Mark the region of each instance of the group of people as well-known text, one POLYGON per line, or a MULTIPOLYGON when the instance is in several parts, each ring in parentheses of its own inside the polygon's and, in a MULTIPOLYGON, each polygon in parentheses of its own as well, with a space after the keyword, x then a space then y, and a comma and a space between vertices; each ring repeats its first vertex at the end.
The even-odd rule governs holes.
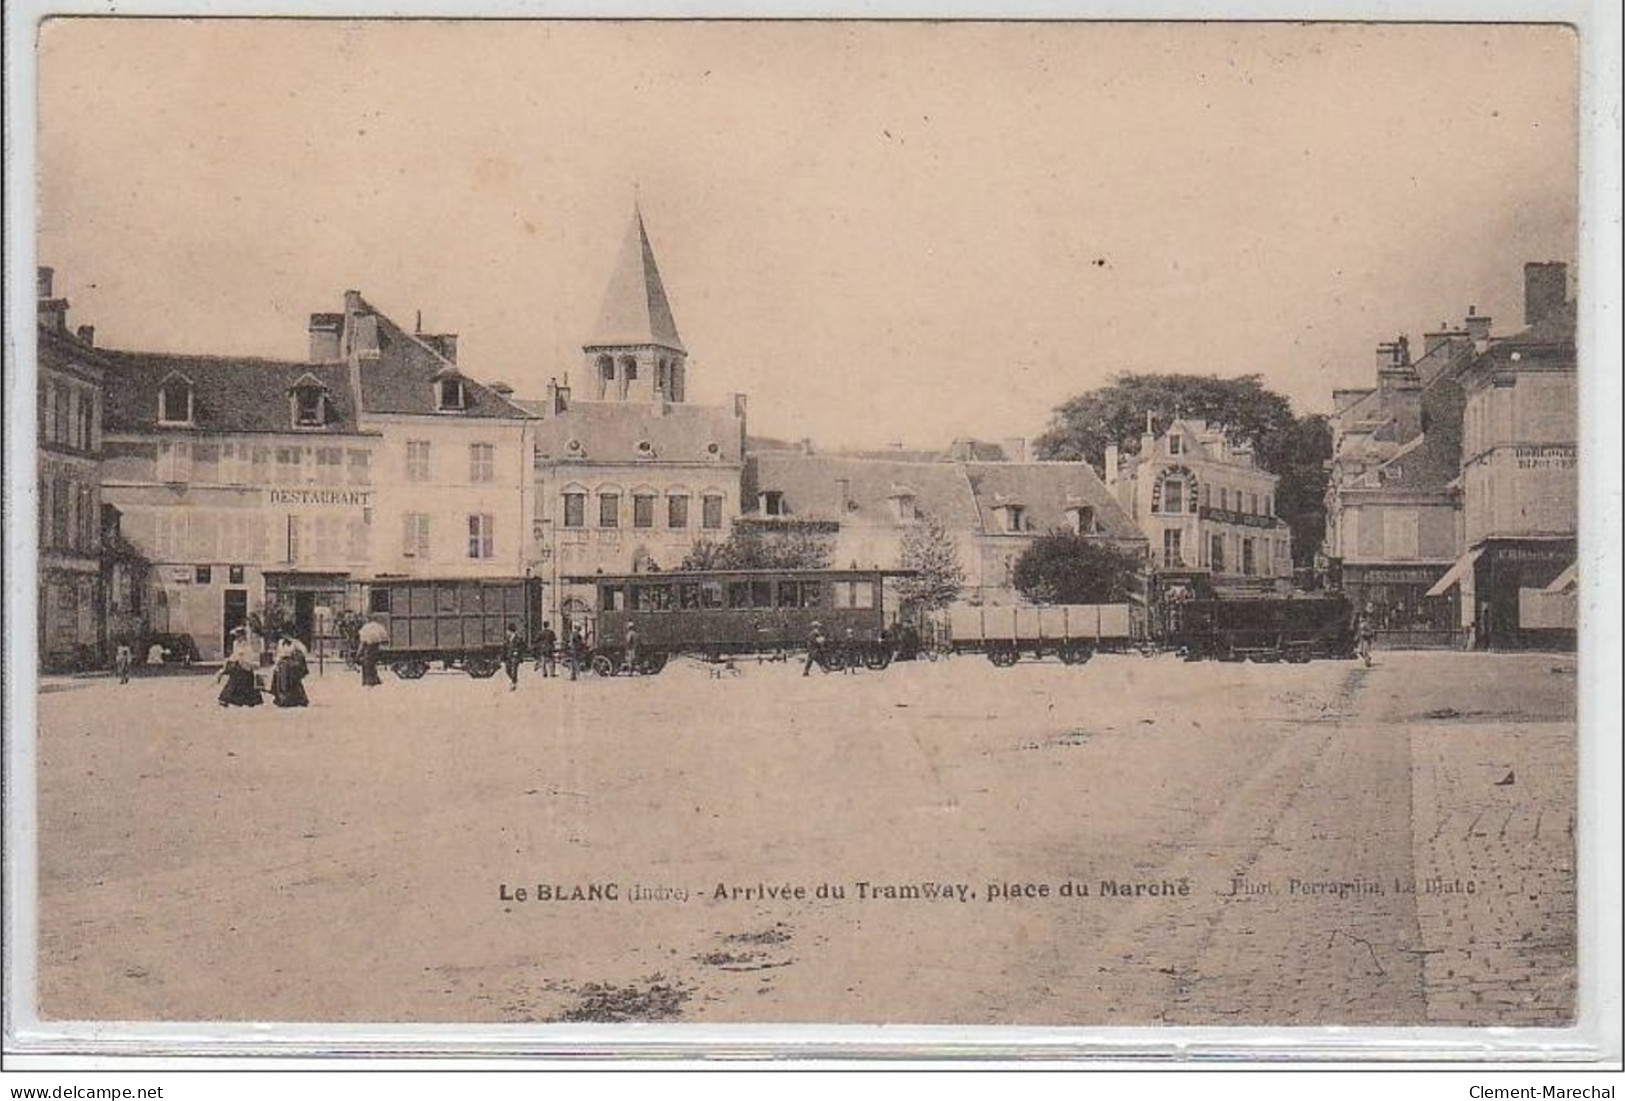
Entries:
MULTIPOLYGON (((560 653, 559 638, 549 622, 544 621, 533 639, 527 642, 515 624, 507 623, 503 646, 503 666, 509 682, 510 691, 517 690, 519 669, 528 655, 534 659, 534 669, 544 677, 557 677, 560 653)), ((572 681, 576 679, 590 656, 590 648, 580 627, 573 626, 561 651, 572 681)))
MULTIPOLYGON (((246 628, 238 627, 230 635, 231 648, 215 681, 225 681, 217 699, 221 707, 260 706, 265 689, 261 688, 258 675, 261 654, 246 628)), ((308 649, 297 639, 290 635, 279 636, 276 643, 269 693, 277 707, 306 707, 310 701, 303 684, 309 670, 308 649)))

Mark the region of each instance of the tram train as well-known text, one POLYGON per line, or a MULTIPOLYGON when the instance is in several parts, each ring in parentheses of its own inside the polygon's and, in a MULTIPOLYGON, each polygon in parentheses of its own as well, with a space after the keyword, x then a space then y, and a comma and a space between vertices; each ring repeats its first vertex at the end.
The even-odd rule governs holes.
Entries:
POLYGON ((566 582, 596 586, 597 631, 590 662, 597 673, 610 674, 628 668, 644 674, 658 673, 673 655, 684 654, 712 662, 744 654, 784 656, 806 648, 816 626, 829 643, 813 655, 826 669, 853 663, 883 670, 896 654, 888 630, 886 580, 909 575, 910 571, 871 569, 791 570, 683 571, 565 577, 566 582), (627 627, 635 628, 637 640, 635 659, 628 663, 627 627))

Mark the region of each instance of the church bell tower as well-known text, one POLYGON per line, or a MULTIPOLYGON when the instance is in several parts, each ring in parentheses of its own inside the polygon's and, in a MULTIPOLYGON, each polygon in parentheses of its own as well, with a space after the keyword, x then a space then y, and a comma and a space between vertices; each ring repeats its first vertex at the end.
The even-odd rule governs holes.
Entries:
POLYGON ((596 325, 584 347, 586 385, 578 389, 577 400, 644 402, 684 402, 686 386, 686 352, 677 328, 639 208, 634 204, 633 217, 606 292, 596 325))

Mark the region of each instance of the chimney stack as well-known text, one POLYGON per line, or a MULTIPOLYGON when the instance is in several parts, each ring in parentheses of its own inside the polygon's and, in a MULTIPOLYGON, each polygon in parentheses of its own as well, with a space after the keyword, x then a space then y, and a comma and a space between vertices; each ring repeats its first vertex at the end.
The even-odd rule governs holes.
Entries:
POLYGON ((1006 461, 1013 463, 1020 463, 1024 464, 1030 462, 1028 447, 1028 441, 1023 437, 1013 437, 1002 441, 1001 446, 1005 454, 1006 461))
POLYGON ((76 331, 79 340, 88 346, 94 346, 95 342, 95 327, 92 325, 79 325, 76 331))
POLYGON ((1531 262, 1524 265, 1525 298, 1524 321, 1526 326, 1533 325, 1554 315, 1567 303, 1567 265, 1561 262, 1531 262))
POLYGON ((1471 342, 1477 346, 1488 341, 1491 329, 1491 317, 1476 314, 1476 306, 1470 305, 1464 326, 1471 342))
POLYGON ((1106 446, 1104 457, 1104 481, 1109 486, 1114 485, 1119 479, 1119 464, 1120 458, 1118 444, 1112 443, 1106 446))
POLYGON ((38 311, 38 321, 41 326, 53 331, 66 333, 67 329, 67 312, 70 304, 64 299, 53 296, 54 269, 42 266, 37 269, 38 311))
POLYGON ((312 364, 333 363, 340 362, 343 358, 341 347, 342 332, 345 318, 343 314, 315 313, 310 315, 309 326, 309 360, 312 364))
POLYGON ((850 493, 850 479, 841 478, 836 480, 837 492, 837 514, 844 514, 849 508, 851 502, 850 493))

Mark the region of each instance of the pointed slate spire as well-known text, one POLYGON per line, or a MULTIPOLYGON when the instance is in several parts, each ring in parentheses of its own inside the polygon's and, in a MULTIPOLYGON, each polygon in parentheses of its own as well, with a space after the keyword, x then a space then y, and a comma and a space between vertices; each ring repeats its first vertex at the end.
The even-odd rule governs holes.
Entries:
POLYGON ((687 354, 677 329, 639 208, 634 204, 633 219, 609 283, 597 323, 584 347, 590 348, 647 345, 656 345, 687 354))

